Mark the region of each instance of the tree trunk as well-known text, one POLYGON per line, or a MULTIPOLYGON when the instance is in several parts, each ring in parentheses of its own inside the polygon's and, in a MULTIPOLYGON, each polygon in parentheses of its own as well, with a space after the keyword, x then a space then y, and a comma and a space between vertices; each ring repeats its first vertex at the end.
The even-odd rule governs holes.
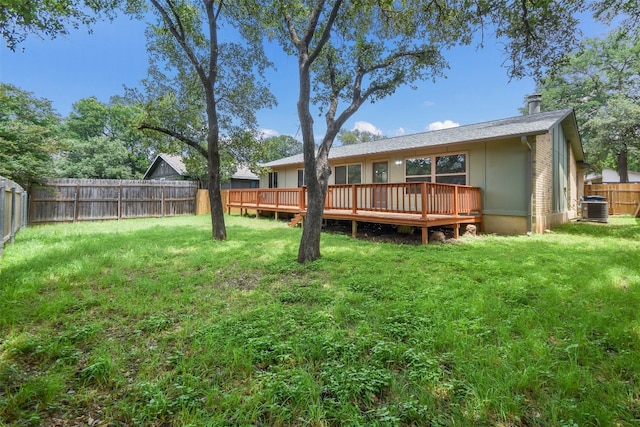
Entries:
POLYGON ((628 170, 628 151, 626 145, 618 152, 616 156, 617 164, 617 169, 620 179, 620 183, 629 183, 628 170))
MULTIPOLYGON (((224 218, 224 211, 220 189, 221 184, 220 179, 220 157, 218 151, 210 148, 208 158, 208 190, 211 209, 212 233, 212 238, 215 240, 226 240, 227 236, 224 218)), ((208 145, 211 146, 216 144, 214 143, 208 145)))

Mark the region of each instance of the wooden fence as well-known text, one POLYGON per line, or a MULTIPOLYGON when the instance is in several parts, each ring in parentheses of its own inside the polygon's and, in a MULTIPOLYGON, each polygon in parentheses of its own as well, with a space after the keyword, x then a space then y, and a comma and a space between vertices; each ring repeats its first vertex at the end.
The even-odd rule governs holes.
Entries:
POLYGON ((633 215, 636 211, 640 203, 640 183, 613 183, 611 184, 585 184, 584 191, 584 196, 600 196, 605 197, 608 203, 609 211, 609 215, 633 215))
POLYGON ((156 217, 194 214, 196 210, 196 197, 198 186, 196 182, 182 181, 68 179, 50 179, 45 186, 33 188, 30 200, 30 224, 100 220, 117 220, 131 218, 156 217))
POLYGON ((18 184, 10 180, 0 176, 0 230, 2 233, 0 240, 0 257, 2 257, 4 245, 7 242, 13 243, 15 234, 23 227, 27 225, 27 215, 28 199, 27 192, 18 184))

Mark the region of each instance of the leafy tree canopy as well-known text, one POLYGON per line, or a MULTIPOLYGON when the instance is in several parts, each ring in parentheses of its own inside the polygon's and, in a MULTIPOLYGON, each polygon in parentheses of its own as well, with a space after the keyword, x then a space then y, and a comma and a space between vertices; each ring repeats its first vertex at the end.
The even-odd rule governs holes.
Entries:
POLYGON ((140 179, 148 167, 150 154, 149 141, 137 128, 142 116, 142 108, 127 101, 123 98, 113 97, 108 105, 92 97, 80 100, 73 105, 72 111, 62 127, 66 139, 67 151, 63 153, 59 160, 58 173, 64 177, 93 178, 140 179), (114 163, 110 167, 92 163, 105 162, 107 158, 114 163), (98 154, 95 150, 112 150, 111 153, 98 154), (87 146, 90 142, 96 144, 94 148, 87 146))
POLYGON ((22 90, 12 85, 0 83, 0 175, 9 178, 26 188, 41 182, 43 178, 51 175, 53 169, 52 156, 60 147, 59 140, 56 130, 60 120, 49 100, 37 98, 31 93, 22 90))
POLYGON ((87 139, 72 141, 69 148, 64 154, 65 160, 60 166, 61 176, 79 178, 114 179, 130 179, 131 177, 129 168, 125 165, 128 159, 128 154, 125 145, 122 141, 104 136, 94 136, 87 139))
POLYGON ((342 130, 338 133, 337 137, 342 145, 350 145, 379 140, 386 138, 381 134, 374 133, 364 130, 355 129, 353 130, 342 130))
POLYGON ((289 135, 280 135, 278 136, 270 137, 263 140, 259 145, 258 162, 265 163, 283 158, 288 157, 302 153, 302 143, 289 135))
POLYGON ((80 2, 72 0, 1 0, 0 5, 0 31, 8 48, 14 50, 30 33, 51 38, 67 34, 70 28, 76 29, 83 25, 88 26, 99 18, 101 13, 111 16, 118 0, 85 0, 80 2))
POLYGON ((634 166, 633 154, 640 145, 639 136, 637 132, 640 122, 634 108, 640 101, 640 35, 628 31, 623 28, 611 32, 604 39, 590 38, 583 41, 580 48, 567 57, 566 63, 555 72, 547 76, 539 88, 542 95, 542 105, 544 109, 574 108, 583 139, 588 162, 598 171, 606 167, 616 168, 622 179, 627 176, 628 165, 634 166))

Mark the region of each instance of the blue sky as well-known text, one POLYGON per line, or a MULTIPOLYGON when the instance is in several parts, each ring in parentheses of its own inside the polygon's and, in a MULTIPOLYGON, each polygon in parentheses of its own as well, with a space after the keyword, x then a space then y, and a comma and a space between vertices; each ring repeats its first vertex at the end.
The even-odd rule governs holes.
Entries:
MULTIPOLYGON (((148 64, 145 46, 144 23, 121 17, 112 22, 105 21, 95 24, 91 35, 84 29, 72 31, 70 35, 51 40, 31 36, 14 53, 2 46, 0 50, 0 80, 52 101, 55 109, 63 116, 68 115, 74 102, 93 96, 106 103, 112 95, 123 95, 123 86, 136 87, 145 76, 148 64)), ((474 46, 457 48, 445 54, 451 68, 445 72, 448 77, 418 83, 418 89, 400 88, 394 95, 376 103, 364 105, 346 125, 347 129, 359 128, 381 133, 386 136, 415 133, 450 125, 464 125, 519 115, 520 108, 526 95, 533 93, 535 85, 532 79, 508 80, 506 70, 500 66, 505 58, 488 37, 486 47, 480 51, 474 46)), ((270 72, 269 79, 279 105, 272 109, 258 112, 259 124, 267 135, 287 134, 299 137, 296 108, 297 90, 297 60, 283 55, 277 45, 267 52, 272 56, 278 70, 270 72)), ((606 32, 606 28, 589 23, 583 27, 586 36, 600 36, 606 32)), ((323 132, 323 117, 316 117, 316 134, 323 132)))

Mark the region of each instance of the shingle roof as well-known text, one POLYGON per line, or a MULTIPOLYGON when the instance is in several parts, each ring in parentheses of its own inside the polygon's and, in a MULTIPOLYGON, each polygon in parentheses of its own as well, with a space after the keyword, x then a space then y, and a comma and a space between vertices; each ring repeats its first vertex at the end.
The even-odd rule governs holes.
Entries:
POLYGON ((161 158, 175 170, 178 174, 183 175, 186 173, 186 167, 183 161, 181 156, 166 154, 162 153, 157 156, 161 158))
MULTIPOLYGON (((514 136, 543 134, 574 112, 570 109, 559 110, 515 117, 446 129, 396 137, 359 144, 335 147, 330 150, 329 158, 334 159, 406 150, 418 148, 477 141, 514 136)), ((303 163, 303 155, 299 154, 267 163, 263 166, 272 167, 303 163)))
POLYGON ((254 174, 246 165, 238 165, 235 174, 231 178, 235 179, 256 180, 259 179, 258 175, 254 174))

